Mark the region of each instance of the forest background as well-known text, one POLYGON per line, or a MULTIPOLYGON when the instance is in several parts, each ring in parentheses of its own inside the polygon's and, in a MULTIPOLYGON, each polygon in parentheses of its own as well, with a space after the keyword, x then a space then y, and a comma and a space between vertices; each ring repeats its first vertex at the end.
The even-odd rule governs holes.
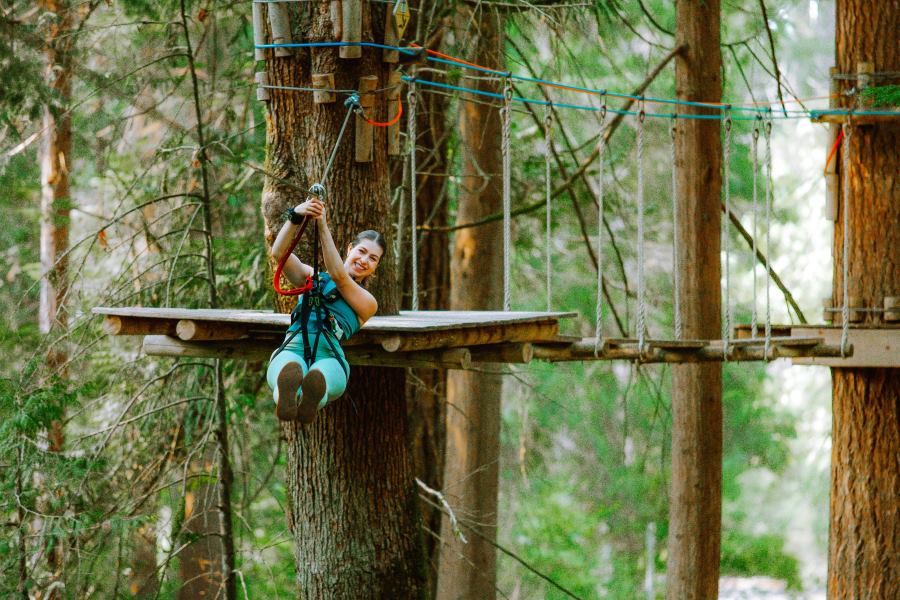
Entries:
MULTIPOLYGON (((292 597, 294 561, 285 521, 284 456, 261 363, 223 362, 220 381, 211 361, 143 357, 135 340, 105 337, 89 308, 100 305, 207 306, 212 292, 220 306, 269 309, 273 304, 259 201, 265 158, 265 109, 256 99, 250 2, 75 2, 60 12, 54 3, 4 2, 0 24, 0 293, 2 366, 0 370, 0 591, 65 589, 68 597, 179 596, 203 575, 192 556, 210 552, 202 516, 214 508, 219 480, 214 441, 221 427, 229 429, 233 482, 230 492, 239 587, 250 597, 292 597), (71 122, 71 152, 64 169, 69 182, 67 271, 62 314, 48 333, 40 328, 41 151, 44 109, 71 122), (197 113, 206 132, 213 217, 204 225, 198 197, 197 113), (48 85, 45 43, 51 38, 70 55, 71 90, 48 85), (228 410, 224 424, 215 417, 220 394, 228 410), (195 58, 193 68, 186 58, 187 38, 195 58)), ((523 563, 582 597, 632 598, 644 592, 649 560, 656 593, 663 594, 666 559, 670 370, 665 367, 594 362, 510 367, 504 385, 499 531, 500 552, 498 586, 504 597, 557 597, 560 592, 523 563)), ((771 576, 797 592, 820 593, 825 581, 830 407, 826 369, 726 363, 722 575, 771 576)), ((672 3, 651 0, 532 6, 524 2, 505 12, 506 56, 511 71, 584 86, 629 92, 672 50, 672 3)), ((826 95, 829 67, 833 62, 833 2, 769 0, 766 21, 755 3, 723 3, 724 97, 739 103, 826 95)), ((775 183, 771 254, 774 267, 812 321, 830 288, 830 228, 822 217, 824 130, 802 120, 777 121, 773 134, 775 183)), ((635 317, 635 123, 627 118, 610 142, 609 234, 603 260, 615 314, 606 314, 605 328, 633 330, 635 317)), ((553 309, 578 311, 568 332, 593 335, 596 279, 583 233, 598 230, 591 197, 575 188, 575 205, 561 198, 553 204, 553 309)), ((669 122, 649 120, 646 133, 651 332, 670 332, 672 324, 669 122)), ((515 218, 513 309, 544 310, 543 210, 515 218)), ((514 209, 543 199, 544 144, 541 118, 522 109, 513 116, 514 209)), ((562 110, 555 125, 559 153, 570 170, 592 150, 600 126, 595 114, 562 110)), ((731 183, 736 214, 749 224, 752 182, 749 125, 737 122, 731 183)), ((736 321, 749 322, 754 269, 749 246, 730 228, 736 321)), ((448 159, 443 196, 432 200, 454 212, 460 145, 453 125, 459 99, 450 97, 443 118, 448 159)), ((440 49, 466 59, 466 30, 448 21, 440 49)), ((394 207, 400 224, 407 190, 403 159, 394 159, 394 207)), ((648 96, 675 97, 671 65, 649 84, 648 96)), ((453 3, 427 11, 413 9, 413 27, 433 27, 453 3)), ((776 322, 796 319, 773 287, 772 314, 776 322)), ((451 83, 470 76, 456 67, 440 67, 451 83)), ((556 102, 576 99, 561 91, 556 102)))

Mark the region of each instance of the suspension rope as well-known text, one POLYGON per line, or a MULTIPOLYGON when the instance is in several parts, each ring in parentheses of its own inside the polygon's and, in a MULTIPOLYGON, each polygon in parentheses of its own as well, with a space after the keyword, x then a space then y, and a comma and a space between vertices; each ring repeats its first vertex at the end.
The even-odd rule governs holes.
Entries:
POLYGON ((544 121, 545 155, 545 244, 546 298, 546 308, 547 312, 551 312, 552 302, 552 298, 551 285, 552 281, 551 270, 552 265, 551 252, 551 231, 552 227, 551 214, 552 180, 551 182, 551 147, 552 143, 551 130, 553 118, 552 111, 552 105, 548 105, 545 109, 544 121))
POLYGON ((503 106, 501 110, 502 124, 502 187, 503 223, 503 311, 511 311, 511 292, 510 285, 511 263, 511 184, 510 143, 511 109, 511 103, 513 95, 511 79, 507 79, 504 86, 503 101, 503 106))
POLYGON ((673 236, 673 263, 674 285, 674 331, 675 339, 679 340, 683 338, 683 325, 680 304, 681 274, 678 261, 679 239, 679 227, 677 197, 677 171, 675 167, 676 159, 676 138, 677 130, 676 125, 677 117, 673 115, 669 131, 671 142, 671 189, 673 236))
POLYGON ((724 121, 725 141, 723 151, 723 188, 725 211, 725 217, 722 224, 722 241, 725 252, 725 301, 723 327, 723 357, 727 360, 730 350, 732 316, 730 294, 730 255, 729 222, 731 217, 730 198, 730 172, 732 137, 732 120, 728 113, 724 121))
POLYGON ((410 191, 411 237, 410 241, 412 290, 411 297, 411 309, 416 312, 419 308, 418 287, 417 233, 417 162, 416 158, 417 136, 417 125, 416 121, 417 113, 416 80, 410 81, 407 100, 409 109, 407 120, 410 167, 410 191))
POLYGON ((842 235, 842 324, 840 350, 842 358, 846 356, 849 336, 849 257, 850 247, 849 214, 850 182, 849 174, 850 162, 850 140, 852 129, 848 118, 843 125, 843 163, 842 176, 843 180, 842 235))
MULTIPOLYGON (((315 196, 324 201, 327 194, 326 188, 323 184, 327 179, 347 128, 348 123, 352 114, 361 112, 362 108, 357 94, 351 94, 344 102, 347 111, 337 137, 333 148, 319 182, 313 184, 309 189, 309 195, 315 196)), ((313 282, 309 277, 303 286, 286 290, 281 288, 280 283, 284 267, 298 244, 310 219, 305 217, 299 228, 289 248, 278 262, 273 277, 273 287, 278 294, 289 296, 298 296, 307 292, 312 288, 313 282)), ((313 268, 317 272, 318 259, 317 226, 314 221, 313 233, 314 237, 313 268)))
POLYGON ((752 163, 752 245, 753 265, 752 269, 753 285, 753 289, 751 313, 751 338, 756 338, 758 334, 757 295, 757 287, 756 260, 758 252, 757 248, 758 216, 758 144, 760 129, 761 117, 758 117, 754 124, 752 135, 752 155, 751 159, 752 163))
POLYGON ((398 105, 397 114, 392 118, 388 121, 384 122, 379 122, 371 119, 364 115, 364 120, 370 125, 380 127, 389 127, 398 123, 403 113, 403 108, 402 103, 398 97, 397 101, 398 105))
POLYGON ((636 145, 637 191, 638 222, 637 226, 638 294, 637 334, 639 353, 643 354, 645 347, 645 336, 646 332, 644 264, 644 173, 643 165, 644 147, 644 106, 642 100, 637 120, 637 141, 636 145))
POLYGON ((772 166, 771 136, 772 126, 771 112, 767 117, 764 125, 765 161, 765 223, 764 221, 766 256, 765 262, 766 272, 765 300, 766 308, 764 356, 768 361, 771 342, 771 299, 770 294, 771 280, 770 221, 772 206, 774 198, 772 166))
POLYGON ((604 98, 600 116, 600 133, 598 143, 598 167, 599 171, 597 179, 598 221, 596 257, 597 263, 597 278, 594 357, 598 357, 603 343, 602 313, 603 307, 603 244, 604 192, 604 171, 606 148, 606 102, 604 98))

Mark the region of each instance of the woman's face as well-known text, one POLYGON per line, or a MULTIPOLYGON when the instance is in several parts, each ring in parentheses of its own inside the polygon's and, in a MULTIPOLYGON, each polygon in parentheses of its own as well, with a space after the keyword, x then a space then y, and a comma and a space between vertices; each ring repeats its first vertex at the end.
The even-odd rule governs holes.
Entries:
POLYGON ((344 264, 347 271, 354 279, 361 280, 371 275, 377 267, 383 254, 381 246, 372 240, 364 239, 355 246, 348 247, 348 254, 344 264))

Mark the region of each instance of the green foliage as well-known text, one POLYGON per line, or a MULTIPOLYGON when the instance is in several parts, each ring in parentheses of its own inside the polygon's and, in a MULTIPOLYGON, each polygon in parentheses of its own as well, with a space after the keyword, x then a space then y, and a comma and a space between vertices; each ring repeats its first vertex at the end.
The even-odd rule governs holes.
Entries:
POLYGON ((725 529, 722 534, 722 547, 720 568, 723 575, 741 575, 745 576, 764 575, 786 581, 789 589, 796 590, 801 589, 799 561, 793 556, 784 551, 784 537, 771 534, 753 536, 737 529, 725 529))
POLYGON ((900 105, 900 85, 885 85, 866 88, 861 91, 860 95, 864 103, 872 108, 896 107, 900 105))

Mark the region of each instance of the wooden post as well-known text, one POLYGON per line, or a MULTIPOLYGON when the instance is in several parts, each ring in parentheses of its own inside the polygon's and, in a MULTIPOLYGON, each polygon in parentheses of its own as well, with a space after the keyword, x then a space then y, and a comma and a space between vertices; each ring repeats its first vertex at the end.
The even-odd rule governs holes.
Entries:
POLYGON ((313 91, 313 100, 315 104, 335 103, 336 99, 335 93, 331 90, 335 89, 334 75, 331 73, 323 74, 312 74, 313 87, 318 91, 313 91))
MULTIPOLYGON (((835 221, 837 217, 837 199, 839 195, 839 181, 838 176, 840 160, 840 149, 827 165, 825 170, 826 186, 826 199, 824 213, 825 218, 831 221, 835 221)), ((835 76, 838 72, 838 67, 831 67, 829 71, 830 75, 830 92, 829 107, 834 108, 838 107, 839 84, 835 76)), ((829 124, 828 129, 828 142, 826 148, 826 161, 838 137, 841 127, 837 124, 829 124)))
POLYGON ((330 6, 330 13, 333 27, 332 31, 335 40, 340 40, 342 36, 342 13, 341 0, 332 0, 330 6))
POLYGON ((883 315, 883 321, 892 323, 900 321, 900 296, 885 296, 883 303, 884 312, 883 315))
MULTIPOLYGON (((398 71, 393 71, 389 74, 388 85, 390 89, 387 96, 388 102, 388 118, 391 119, 395 117, 401 105, 401 73, 398 71)), ((400 132, 401 124, 403 120, 402 117, 398 122, 388 127, 387 133, 388 153, 391 157, 401 155, 400 132)))
MULTIPOLYGON (((386 11, 385 18, 385 24, 384 45, 393 46, 398 46, 400 39, 397 29, 396 22, 393 12, 394 3, 390 3, 386 11)), ((382 59, 386 63, 395 63, 399 62, 399 52, 395 50, 384 49, 382 59)))
POLYGON ((874 64, 871 62, 857 62, 857 89, 861 91, 871 86, 871 76, 874 71, 874 64))
MULTIPOLYGON (((268 15, 270 27, 272 34, 272 44, 278 44, 291 43, 292 40, 289 13, 285 4, 281 3, 268 3, 268 15)), ((274 55, 278 57, 292 56, 293 52, 293 48, 282 48, 274 48, 274 55)))
MULTIPOLYGON (((355 162, 369 162, 373 161, 374 131, 373 126, 367 123, 365 116, 357 114, 355 118, 355 162)), ((371 113, 375 103, 375 96, 372 92, 376 89, 378 81, 377 76, 369 75, 360 78, 359 87, 360 104, 365 112, 371 113)))
POLYGON ((268 76, 266 71, 262 71, 255 73, 255 80, 259 87, 256 89, 257 100, 262 101, 266 101, 270 99, 269 89, 263 86, 268 85, 268 76))
MULTIPOLYGON (((362 17, 362 4, 361 0, 342 0, 341 42, 361 42, 362 17)), ((346 59, 359 58, 363 55, 361 46, 342 46, 339 50, 339 56, 346 59)))
MULTIPOLYGON (((722 364, 712 363, 673 366, 672 401, 672 466, 669 508, 667 599, 716 599, 718 592, 721 509, 722 447, 722 364)), ((719 336, 721 319, 720 208, 722 154, 719 120, 679 119, 675 164, 679 193, 677 211, 684 217, 678 221, 680 245, 676 250, 676 266, 681 274, 680 304, 683 308, 684 337, 690 339, 714 339, 719 336)), ((676 45, 687 48, 675 58, 676 96, 681 101, 719 102, 722 94, 720 37, 721 23, 721 0, 706 0, 702 2, 676 2, 676 45)), ((720 115, 720 111, 680 105, 679 113, 720 115)))
MULTIPOLYGON (((262 3, 253 2, 252 7, 253 36, 255 45, 265 44, 265 31, 264 27, 265 13, 265 9, 262 3)), ((256 61, 266 60, 266 49, 254 48, 254 56, 256 61)))

